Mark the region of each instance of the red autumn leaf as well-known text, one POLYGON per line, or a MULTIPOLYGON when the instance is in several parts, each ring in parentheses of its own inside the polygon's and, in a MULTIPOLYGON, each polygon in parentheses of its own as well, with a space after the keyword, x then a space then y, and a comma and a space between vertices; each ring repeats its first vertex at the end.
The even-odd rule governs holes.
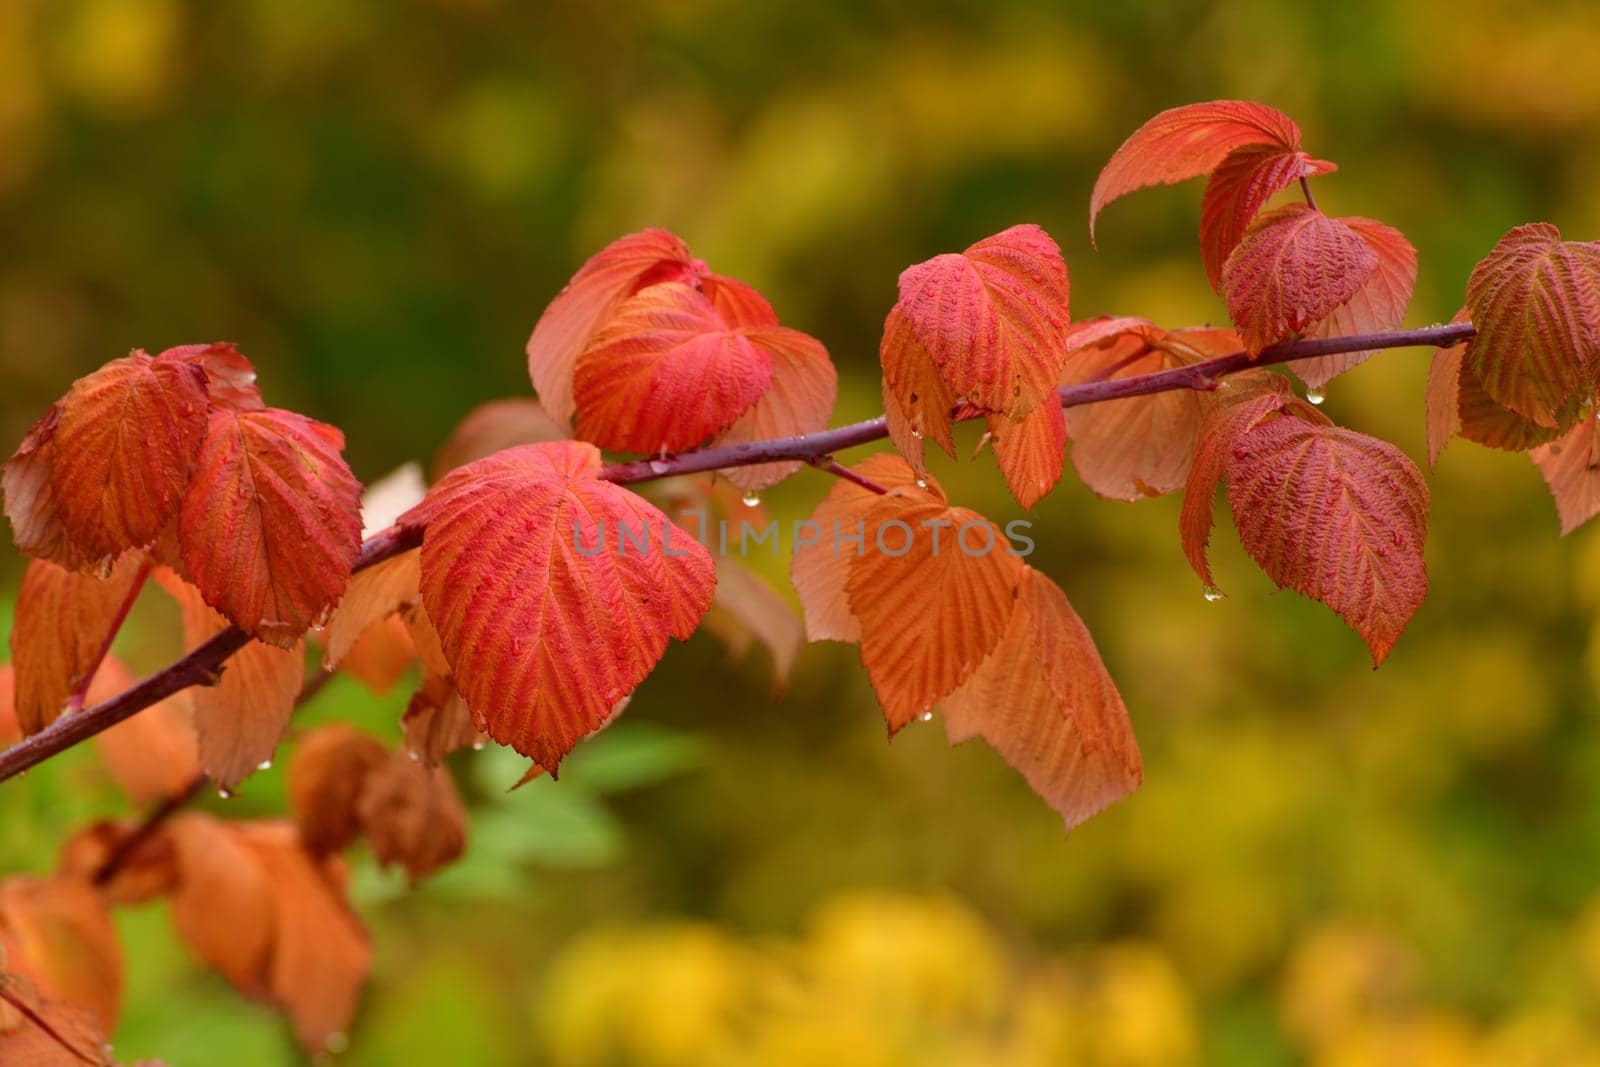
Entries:
MULTIPOLYGON (((818 432, 828 427, 837 393, 837 376, 824 345, 802 332, 775 327, 753 332, 750 336, 771 356, 772 376, 766 391, 715 442, 720 445, 734 445, 818 432)), ((798 460, 730 468, 723 472, 728 480, 745 491, 758 492, 789 476, 803 465, 798 460)))
POLYGON ((1557 505, 1563 535, 1569 534, 1600 512, 1600 418, 1583 418, 1565 435, 1558 440, 1541 445, 1531 450, 1530 457, 1541 472, 1557 505))
MULTIPOLYGON (((164 699, 97 735, 95 739, 103 764, 134 804, 144 805, 184 794, 201 771, 192 712, 185 700, 177 696, 164 699)), ((110 697, 132 685, 133 679, 116 659, 109 657, 101 666, 89 691, 90 704, 110 697)))
POLYGON ((51 481, 55 450, 55 437, 62 411, 62 401, 57 401, 30 429, 16 451, 0 471, 0 484, 4 490, 6 514, 12 525, 14 543, 20 551, 71 570, 78 570, 98 561, 85 549, 70 540, 61 524, 51 481))
POLYGON ((221 342, 180 346, 167 349, 156 357, 157 362, 176 362, 196 365, 204 372, 207 394, 211 405, 231 408, 237 410, 259 410, 265 406, 256 382, 256 368, 232 343, 221 342))
MULTIPOLYGON (((1123 399, 1111 403, 1073 406, 1064 411, 1073 464, 1083 482, 1101 497, 1131 501, 1164 494, 1185 484, 1208 401, 1205 394, 1192 390, 1175 390, 1123 399)), ((1065 386, 1153 373, 1242 349, 1242 342, 1232 330, 1198 329, 1167 331, 1138 318, 1086 322, 1069 337, 1069 353, 1060 383, 1065 386)))
POLYGON ((1024 509, 1030 508, 1059 483, 1065 460, 1067 432, 1062 410, 1058 403, 1046 402, 1036 406, 1023 418, 1014 420, 1001 415, 988 415, 987 423, 997 461, 1013 496, 1024 509))
POLYGON ((1208 560, 1207 549, 1213 522, 1216 489, 1223 479, 1235 442, 1268 415, 1282 408, 1291 398, 1287 380, 1279 375, 1261 372, 1224 380, 1215 401, 1203 420, 1188 477, 1180 517, 1180 535, 1185 555, 1206 587, 1208 596, 1215 595, 1215 584, 1208 560))
MULTIPOLYGON (((864 518, 880 497, 877 493, 842 478, 836 481, 812 514, 803 533, 797 530, 790 571, 791 580, 802 605, 807 636, 810 641, 831 640, 854 642, 861 640, 860 626, 849 607, 846 586, 851 562, 866 552, 864 518)), ((908 490, 916 486, 917 475, 901 457, 888 453, 876 453, 850 469, 886 491, 908 490)), ((931 492, 942 499, 943 491, 931 477, 925 479, 931 492)))
POLYGON ((16 719, 25 735, 34 734, 57 719, 84 681, 86 674, 98 665, 122 619, 126 603, 144 581, 147 564, 142 552, 128 552, 114 565, 108 578, 67 570, 43 559, 30 562, 18 592, 10 641, 15 672, 16 719))
POLYGON ((968 509, 950 506, 933 486, 898 490, 880 498, 865 512, 866 553, 850 561, 845 585, 850 611, 860 623, 862 660, 884 711, 891 735, 931 708, 967 679, 1003 636, 1023 567, 1002 533, 986 519, 968 509))
POLYGON ((952 414, 955 404, 954 395, 946 385, 938 368, 919 341, 900 305, 896 303, 887 316, 880 345, 880 359, 883 377, 882 392, 889 434, 897 449, 915 471, 924 472, 923 439, 927 438, 953 457, 952 414))
POLYGON ((906 269, 899 278, 899 307, 951 393, 989 412, 1021 416, 1053 392, 1064 354, 1063 339, 1068 322, 1069 286, 1067 270, 1056 243, 1038 226, 1018 225, 971 245, 964 253, 940 255, 906 269))
POLYGON ((699 279, 699 286, 727 324, 734 327, 778 326, 780 321, 770 303, 753 287, 736 279, 712 273, 703 273, 699 279))
POLYGON ((1276 341, 1296 334, 1353 298, 1369 280, 1379 261, 1371 246, 1341 219, 1332 219, 1305 204, 1292 204, 1262 216, 1227 260, 1223 269, 1223 289, 1230 315, 1252 355, 1276 341))
POLYGON ((1069 829, 1135 790, 1142 780, 1142 762, 1125 706, 1088 632, 1061 590, 1041 573, 1025 566, 1003 637, 973 675, 941 704, 950 743, 956 744, 979 735, 1025 776, 1031 787, 1061 815, 1069 829))
MULTIPOLYGON (((286 649, 251 641, 226 661, 216 684, 188 689, 176 697, 191 707, 202 769, 224 789, 231 789, 271 758, 291 715, 304 678, 304 645, 298 641, 286 649)), ((186 648, 192 649, 226 628, 227 621, 207 606, 196 588, 163 567, 154 571, 155 580, 180 604, 186 648)))
POLYGON ((0 955, 4 956, 7 968, 30 979, 45 998, 69 1002, 91 1012, 105 1032, 114 1031, 119 1013, 123 987, 123 958, 104 900, 92 886, 72 879, 13 876, 0 883, 0 955))
POLYGON ((1250 224, 1272 196, 1302 178, 1328 173, 1338 168, 1326 161, 1312 159, 1307 153, 1276 144, 1251 144, 1232 150, 1210 175, 1202 200, 1200 232, 1203 264, 1213 288, 1220 290, 1224 263, 1242 238, 1250 224))
POLYGON ((1490 397, 1502 406, 1546 427, 1568 427, 1594 389, 1600 352, 1600 243, 1562 241, 1556 226, 1538 223, 1512 228, 1474 269, 1467 283, 1467 304, 1477 335, 1467 344, 1466 363, 1477 375, 1490 397))
POLYGON ((427 527, 422 550, 422 597, 456 681, 479 725, 494 738, 552 769, 574 744, 606 719, 612 707, 645 677, 663 653, 669 637, 687 639, 710 604, 716 579, 708 551, 651 505, 626 489, 597 479, 601 460, 594 446, 569 442, 519 446, 458 469, 435 486, 426 501, 401 521, 427 527))
MULTIPOLYGON (((1487 393, 1471 366, 1466 363, 1467 341, 1436 349, 1430 368, 1426 395, 1427 429, 1430 463, 1436 466, 1440 454, 1452 436, 1458 435, 1485 446, 1507 451, 1523 452, 1553 440, 1561 434, 1557 428, 1543 426, 1501 406, 1487 393)), ((1469 311, 1463 308, 1451 322, 1468 321, 1469 311)))
MULTIPOLYGON (((1367 281, 1350 300, 1336 308, 1325 317, 1305 328, 1303 335, 1309 338, 1328 338, 1389 331, 1401 327, 1413 294, 1417 273, 1416 251, 1400 232, 1380 222, 1360 217, 1347 217, 1340 220, 1367 243, 1377 257, 1376 266, 1367 281)), ((1288 366, 1311 389, 1320 389, 1332 378, 1369 359, 1378 350, 1367 350, 1298 360, 1288 366)))
POLYGON ((400 864, 414 884, 459 858, 466 846, 466 812, 450 773, 443 766, 427 765, 396 752, 366 775, 360 792, 357 812, 363 832, 379 865, 400 864))
POLYGON ((1213 172, 1232 152, 1248 146, 1264 146, 1292 153, 1300 148, 1302 134, 1292 119, 1275 109, 1247 101, 1221 100, 1177 107, 1159 113, 1134 132, 1113 155, 1099 175, 1091 196, 1089 228, 1093 239, 1096 218, 1107 203, 1145 186, 1176 183, 1213 172))
POLYGON ((606 326, 576 362, 573 383, 578 435, 605 448, 651 454, 689 449, 727 429, 756 402, 773 380, 774 346, 796 347, 812 339, 780 327, 731 328, 704 295, 685 283, 666 283, 647 288, 618 307, 606 326))
POLYGON ((555 421, 535 399, 510 398, 487 402, 474 409, 460 421, 435 454, 431 466, 432 477, 436 480, 457 467, 515 445, 560 440, 569 436, 562 425, 555 421))
POLYGON ((697 268, 682 240, 664 229, 648 229, 618 239, 590 258, 543 312, 527 344, 530 377, 540 402, 560 426, 569 424, 573 414, 572 384, 574 364, 621 302, 647 285, 661 281, 690 278, 697 268))
POLYGON ((55 429, 49 478, 59 522, 66 538, 91 558, 110 559, 127 549, 149 546, 174 514, 187 487, 205 429, 207 400, 202 370, 179 362, 157 362, 142 352, 136 352, 76 381, 62 401, 60 420, 55 429))
POLYGON ((1249 554, 1280 587, 1291 588, 1330 606, 1368 642, 1375 667, 1381 663, 1427 593, 1427 578, 1423 558, 1429 499, 1426 483, 1414 464, 1391 444, 1342 428, 1290 416, 1262 422, 1235 440, 1228 466, 1228 495, 1241 541, 1249 554))
POLYGON ((361 544, 360 487, 340 454, 344 438, 338 430, 290 411, 267 409, 242 412, 221 409, 212 414, 190 492, 183 501, 178 530, 183 567, 209 603, 245 631, 273 644, 286 647, 329 612, 344 592, 361 544))
POLYGON ((402 727, 407 755, 429 765, 437 764, 452 752, 481 742, 485 738, 474 725, 471 713, 449 677, 430 673, 410 700, 402 718, 402 727))
POLYGON ((298 825, 301 839, 314 852, 337 853, 357 838, 361 828, 357 805, 369 774, 388 763, 389 753, 378 740, 345 723, 329 723, 307 733, 294 748, 287 775, 288 806, 298 825))

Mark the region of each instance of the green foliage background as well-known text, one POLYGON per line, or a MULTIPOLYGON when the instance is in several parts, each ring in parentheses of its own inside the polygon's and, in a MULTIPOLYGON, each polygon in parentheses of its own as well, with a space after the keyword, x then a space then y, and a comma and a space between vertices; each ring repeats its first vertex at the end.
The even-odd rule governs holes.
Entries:
MULTIPOLYGON (((808 647, 789 692, 773 700, 761 653, 736 664, 707 636, 673 648, 615 730, 576 755, 562 781, 503 795, 521 768, 493 750, 460 760, 476 813, 468 861, 412 894, 358 862, 358 890, 379 946, 375 977, 343 1062, 613 1064, 1572 1063, 1600 1061, 1600 751, 1589 635, 1600 588, 1600 530, 1558 539, 1554 511, 1528 461, 1454 443, 1433 480, 1432 595, 1381 672, 1333 615, 1266 582, 1221 529, 1222 603, 1206 604, 1176 545, 1177 501, 1105 504, 1068 481, 1037 508, 1039 556, 1090 624, 1129 704, 1146 757, 1145 789, 1064 840, 1056 817, 986 748, 948 748, 937 725, 909 730, 890 747, 853 648, 808 647)), ((1480 1, 1200 4, 658 0, 602 4, 456 0, 5 0, 0 13, 0 432, 7 449, 69 381, 130 348, 230 338, 260 365, 268 400, 341 425, 364 480, 429 453, 473 404, 529 391, 520 347, 543 305, 590 251, 643 224, 671 226, 716 267, 765 290, 786 322, 825 340, 843 376, 839 420, 877 413, 876 339, 902 266, 1024 220, 1045 225, 1069 259, 1075 314, 1136 313, 1175 325, 1224 319, 1197 262, 1198 185, 1144 193, 1109 209, 1091 250, 1084 215, 1095 171, 1124 136, 1161 107, 1224 96, 1262 99, 1298 117, 1310 150, 1342 165, 1317 191, 1325 210, 1378 217, 1406 232, 1422 254, 1414 325, 1449 318, 1472 265, 1511 224, 1548 218, 1574 239, 1600 237, 1600 10, 1589 4, 1480 1)), ((130 992, 117 1052, 183 1064, 296 1062, 281 1024, 187 961, 158 905, 123 915, 130 992)), ((89 752, 75 753, 0 789, 0 870, 44 870, 72 825, 123 807, 89 752)), ((1426 351, 1384 354, 1331 386, 1328 412, 1421 456, 1426 351)), ((1019 514, 988 460, 939 469, 954 498, 1004 521, 1019 514)), ((340 682, 313 709, 392 731, 403 693, 378 702, 340 682)), ((171 651, 164 616, 143 612, 121 653, 146 668, 171 651)), ((801 517, 826 486, 803 472, 767 501, 780 518, 801 517)), ((278 769, 215 809, 251 815, 281 806, 278 769)), ((14 590, 21 561, 0 548, 0 590, 14 590)))

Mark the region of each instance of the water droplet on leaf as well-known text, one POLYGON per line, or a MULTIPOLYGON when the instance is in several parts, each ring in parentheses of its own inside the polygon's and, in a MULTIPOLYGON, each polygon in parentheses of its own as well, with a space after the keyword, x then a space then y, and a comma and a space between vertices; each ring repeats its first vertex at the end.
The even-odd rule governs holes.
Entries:
POLYGON ((743 504, 748 507, 756 507, 760 505, 761 501, 760 495, 756 492, 752 491, 746 491, 742 497, 743 504))
POLYGON ((1204 599, 1208 602, 1214 603, 1223 599, 1226 594, 1214 585, 1208 585, 1204 587, 1203 593, 1204 599))
POLYGON ((267 759, 260 762, 257 766, 257 771, 269 771, 273 765, 273 761, 271 759, 267 759))
POLYGON ((1313 387, 1307 389, 1306 398, 1312 405, 1320 405, 1325 401, 1326 397, 1325 391, 1320 388, 1313 387))
POLYGON ((653 459, 649 461, 649 467, 652 472, 658 475, 666 474, 670 470, 670 466, 664 459, 653 459))

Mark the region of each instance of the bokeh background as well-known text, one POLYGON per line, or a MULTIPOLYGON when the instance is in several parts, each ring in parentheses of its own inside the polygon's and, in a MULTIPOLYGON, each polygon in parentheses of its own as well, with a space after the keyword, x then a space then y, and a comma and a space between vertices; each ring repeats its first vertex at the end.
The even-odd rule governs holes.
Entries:
MULTIPOLYGON (((1227 600, 1208 604, 1177 549, 1177 501, 1101 503, 1069 480, 1035 509, 1041 565, 1069 592, 1121 684, 1146 756, 1145 788, 1072 834, 981 744, 949 749, 937 724, 907 730, 891 747, 853 647, 807 647, 788 691, 775 698, 763 652, 736 659, 706 635, 672 649, 615 729, 574 756, 561 781, 504 794, 522 767, 494 749, 458 760, 476 814, 468 859, 413 893, 357 857, 357 893, 378 945, 375 976, 341 1062, 451 1064, 1571 1064, 1600 1061, 1600 732, 1590 634, 1600 596, 1600 529, 1559 539, 1554 511, 1528 461, 1455 442, 1433 477, 1432 595, 1381 672, 1335 616, 1293 594, 1274 595, 1222 522, 1217 557, 1227 600)), ((645 0, 601 4, 458 0, 5 0, 0 3, 0 433, 6 452, 71 380, 130 348, 233 339, 259 364, 268 400, 340 425, 364 480, 428 455, 475 403, 529 392, 521 346, 543 305, 592 250, 641 225, 670 226, 715 267, 763 288, 785 321, 826 341, 842 374, 839 420, 877 413, 876 340, 901 267, 1023 220, 1044 224, 1067 254, 1076 315, 1139 313, 1175 326, 1223 319, 1197 261, 1198 184, 1142 193, 1109 209, 1092 250, 1084 219, 1093 175, 1124 136, 1161 107, 1224 96, 1261 99, 1297 117, 1311 151, 1342 166, 1317 186, 1323 208, 1396 224, 1422 254, 1413 324, 1447 319, 1474 263, 1510 225, 1547 218, 1575 238, 1600 237, 1600 9, 1587 2, 1100 3, 645 0)), ((186 1064, 298 1062, 283 1025, 186 959, 159 904, 119 915, 131 972, 118 1053, 186 1064)), ((127 808, 89 751, 72 753, 0 789, 0 871, 45 870, 70 827, 127 808)), ((1331 385, 1326 411, 1423 459, 1424 350, 1388 352, 1331 385)), ((1018 512, 988 460, 936 468, 956 500, 1005 521, 1018 512)), ((392 734, 404 693, 377 700, 339 681, 304 718, 352 718, 392 734)), ((172 649, 159 615, 142 613, 119 653, 147 668, 172 649)), ((778 518, 802 517, 827 485, 803 471, 765 501, 778 518)), ((282 807, 278 770, 211 808, 247 816, 282 807)), ((22 561, 0 547, 0 632, 22 561)))

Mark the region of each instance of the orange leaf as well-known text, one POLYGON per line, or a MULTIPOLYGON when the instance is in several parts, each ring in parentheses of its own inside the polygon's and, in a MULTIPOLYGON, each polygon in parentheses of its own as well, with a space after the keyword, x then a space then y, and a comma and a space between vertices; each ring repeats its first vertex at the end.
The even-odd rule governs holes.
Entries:
POLYGON ((477 407, 461 420, 435 454, 430 469, 435 481, 457 467, 515 445, 560 440, 569 436, 561 424, 554 420, 535 399, 511 398, 487 402, 477 407))
POLYGON ((456 681, 480 728, 551 770, 575 743, 605 720, 612 706, 634 689, 660 659, 669 637, 687 639, 710 604, 716 579, 707 550, 641 497, 598 478, 600 455, 592 445, 569 442, 518 446, 448 474, 402 522, 427 525, 422 551, 422 597, 456 681))
POLYGON ((12 524, 14 543, 20 551, 71 570, 79 570, 97 561, 90 552, 70 540, 61 524, 51 479, 55 450, 55 436, 61 418, 62 402, 58 400, 27 432, 17 450, 0 471, 0 484, 4 488, 6 514, 12 524))
MULTIPOLYGON (((1305 329, 1304 336, 1311 338, 1329 338, 1388 331, 1399 328, 1403 322, 1413 294, 1417 273, 1416 251, 1400 232, 1380 222, 1360 217, 1347 217, 1340 220, 1367 243, 1377 257, 1375 268, 1367 281, 1351 299, 1305 329)), ((1335 376, 1371 358, 1378 350, 1367 350, 1295 361, 1288 366, 1310 388, 1319 389, 1335 376)))
POLYGON ((780 691, 785 687, 805 637, 803 626, 794 609, 774 588, 749 568, 731 558, 718 559, 716 588, 711 609, 703 624, 724 643, 735 657, 741 656, 753 638, 766 648, 771 658, 774 691, 780 691))
POLYGON ((358 813, 362 829, 378 862, 385 866, 396 863, 405 867, 413 884, 459 858, 466 846, 466 812, 453 780, 444 766, 426 765, 397 752, 367 775, 360 792, 358 813))
POLYGON ((414 646, 407 627, 398 615, 390 615, 367 629, 341 662, 341 668, 375 696, 386 695, 407 673, 416 659, 414 646))
POLYGON ((371 965, 370 937, 346 900, 342 865, 335 858, 317 859, 303 849, 290 823, 243 824, 236 832, 255 854, 272 889, 273 937, 267 975, 272 999, 284 1008, 304 1049, 316 1053, 341 1047, 371 965))
POLYGON ((156 357, 157 362, 171 362, 193 364, 204 372, 207 395, 211 405, 231 408, 240 411, 262 409, 264 405, 256 380, 256 368, 231 342, 179 346, 167 349, 156 357))
POLYGON ((952 412, 955 406, 954 395, 946 385, 937 366, 918 340, 909 320, 898 302, 887 315, 880 345, 883 399, 889 433, 897 449, 914 470, 925 474, 922 440, 926 437, 953 457, 952 412))
POLYGON ((960 686, 998 643, 1006 627, 1023 567, 1001 532, 986 519, 969 509, 948 506, 940 493, 912 488, 881 497, 865 512, 866 553, 850 561, 846 588, 850 611, 860 623, 862 659, 884 711, 891 735, 960 686))
POLYGON ((1302 178, 1332 172, 1337 166, 1279 144, 1251 144, 1232 150, 1210 175, 1202 200, 1201 231, 1202 258, 1207 275, 1214 289, 1220 290, 1223 265, 1242 238, 1248 226, 1272 196, 1302 178))
POLYGON ((1142 780, 1142 762, 1125 706, 1087 630, 1060 589, 1040 572, 1024 566, 1018 594, 1001 640, 968 681, 941 703, 950 743, 956 744, 978 735, 996 749, 1063 818, 1069 829, 1135 790, 1142 780))
POLYGON ((607 448, 651 454, 689 449, 728 428, 762 396, 773 377, 773 347, 794 347, 812 340, 782 327, 731 328, 704 295, 685 283, 652 285, 619 306, 604 329, 578 359, 572 378, 579 436, 607 448))
POLYGON ((326 647, 324 665, 328 670, 338 666, 361 638, 406 605, 416 601, 420 594, 420 550, 410 550, 355 573, 338 606, 330 617, 324 636, 326 647))
POLYGON ((1291 398, 1287 380, 1278 374, 1260 373, 1239 376, 1224 380, 1216 400, 1203 421, 1187 480, 1180 518, 1180 532, 1183 550, 1191 565, 1206 587, 1208 596, 1214 594, 1215 584, 1206 552, 1213 523, 1216 490, 1226 471, 1234 443, 1264 418, 1283 407, 1291 398))
POLYGON ((1502 406, 1544 426, 1566 428, 1577 416, 1578 408, 1593 392, 1600 353, 1600 243, 1562 241, 1558 228, 1543 222, 1512 228, 1474 269, 1467 283, 1467 303, 1477 334, 1468 344, 1466 363, 1478 376, 1489 396, 1502 406))
POLYGON ((1030 508, 1059 482, 1064 465, 1067 435, 1063 412, 1058 403, 1043 402, 1018 421, 999 415, 988 415, 987 422, 997 460, 1013 496, 1024 509, 1030 508))
POLYGON ((1368 281, 1379 260, 1372 247, 1347 225, 1303 204, 1292 204, 1262 216, 1227 260, 1223 269, 1223 289, 1230 314, 1252 356, 1274 342, 1295 334, 1353 298, 1368 281))
POLYGON ((78 380, 63 399, 60 420, 55 432, 49 480, 64 536, 92 558, 110 559, 127 549, 149 546, 176 511, 189 481, 205 429, 207 398, 201 369, 178 362, 157 362, 142 352, 136 352, 78 380))
POLYGON ((527 344, 530 377, 540 402, 559 425, 566 426, 573 416, 572 382, 574 364, 618 306, 629 296, 654 282, 691 277, 695 268, 684 242, 664 229, 648 229, 618 239, 590 258, 543 312, 527 344))
POLYGON ((336 429, 286 410, 222 411, 213 412, 190 491, 183 503, 179 526, 180 549, 186 573, 210 603, 244 631, 285 648, 330 611, 344 592, 361 544, 360 486, 340 455, 344 438, 336 429))
POLYGON ((291 823, 224 823, 198 813, 176 817, 168 830, 177 844, 181 880, 171 899, 175 924, 186 943, 245 995, 279 1005, 289 1016, 303 1048, 320 1053, 339 1038, 350 1022, 370 965, 371 950, 368 935, 345 901, 343 868, 335 859, 320 860, 306 851, 291 823))
POLYGON ((20 741, 23 736, 16 714, 14 691, 14 669, 12 663, 0 664, 0 748, 8 748, 20 741))
MULTIPOLYGON (((252 641, 227 660, 216 684, 187 689, 176 698, 187 701, 192 710, 202 768, 224 789, 231 789, 271 758, 291 715, 304 678, 304 645, 297 641, 287 650, 252 641)), ((227 621, 206 606, 198 590, 163 567, 154 572, 155 580, 180 604, 186 647, 191 650, 225 628, 227 621)))
POLYGON ((25 736, 38 732, 59 716, 90 670, 97 666, 123 616, 123 606, 144 580, 147 563, 142 552, 127 552, 115 565, 107 578, 66 570, 41 558, 30 562, 18 592, 10 641, 15 669, 15 696, 17 720, 25 736))
MULTIPOLYGON (((1206 395, 1193 390, 1175 390, 1064 409, 1074 468, 1086 485, 1100 496, 1129 501, 1160 495, 1182 486, 1187 478, 1207 404, 1206 395)), ((1166 331, 1140 320, 1108 320, 1126 325, 1115 332, 1079 330, 1068 340, 1072 347, 1060 383, 1065 386, 1159 372, 1210 356, 1237 352, 1243 345, 1232 331, 1207 329, 1166 331), (1077 345, 1080 340, 1093 341, 1086 348, 1077 345)))
MULTIPOLYGON (((143 805, 183 794, 201 773, 196 736, 191 709, 181 697, 170 697, 148 707, 96 736, 95 741, 107 770, 135 804, 143 805)), ((97 674, 88 696, 91 703, 106 699, 128 687, 133 679, 119 662, 109 656, 97 674)))
POLYGON ((985 410, 1020 417, 1053 391, 1064 358, 1063 339, 1068 322, 1069 285, 1067 270, 1056 243, 1037 225, 1018 225, 978 242, 961 254, 947 253, 907 268, 899 277, 899 304, 919 344, 933 361, 950 392, 985 410))
POLYGON ((1543 475, 1557 506, 1563 535, 1569 534, 1600 512, 1600 419, 1592 417, 1580 420, 1563 438, 1534 448, 1529 455, 1543 475))
POLYGON ((275 931, 273 894, 279 892, 254 854, 239 838, 234 827, 205 814, 187 813, 173 817, 166 832, 173 843, 179 880, 170 898, 173 921, 180 938, 205 964, 214 969, 245 995, 260 999, 269 995, 267 974, 275 931))
POLYGON ((0 989, 6 993, 6 1001, 0 1001, 0 1062, 10 1067, 81 1067, 85 1064, 114 1067, 105 1030, 93 1013, 77 1004, 61 1000, 41 998, 27 977, 15 974, 0 974, 0 989), (11 1006, 12 999, 26 1005, 29 1014, 25 1015, 11 1006))
POLYGON ((314 852, 336 853, 353 842, 362 828, 356 806, 369 775, 387 763, 390 755, 378 740, 345 723, 328 723, 307 733, 295 747, 287 774, 288 805, 298 824, 301 840, 314 852))
MULTIPOLYGON (((817 432, 828 427, 837 394, 837 375, 823 344, 803 333, 776 327, 753 332, 749 335, 771 356, 773 374, 767 390, 716 440, 719 445, 742 444, 817 432)), ((748 492, 760 491, 791 475, 803 465, 798 460, 730 468, 722 472, 731 483, 748 492)))
POLYGON ((176 885, 176 858, 171 839, 161 832, 152 833, 137 842, 132 841, 139 825, 131 819, 99 821, 84 827, 72 834, 59 850, 56 877, 91 884, 112 905, 138 904, 170 893, 176 885), (120 856, 116 868, 109 880, 102 883, 95 881, 114 853, 131 845, 131 849, 120 856))
MULTIPOLYGON (((864 540, 859 545, 850 538, 865 535, 864 518, 880 496, 852 481, 837 480, 812 514, 803 533, 797 530, 791 564, 791 581, 801 601, 808 640, 835 640, 853 642, 861 640, 860 626, 850 610, 846 588, 851 563, 866 551, 864 540)), ((889 453, 876 453, 850 469, 888 491, 915 487, 917 476, 904 459, 889 453)), ((944 492, 931 477, 926 479, 930 492, 942 501, 944 492)))
POLYGON ((0 883, 0 954, 6 958, 8 970, 28 977, 47 998, 69 1002, 90 1011, 107 1033, 115 1029, 123 992, 123 958, 104 900, 93 887, 72 879, 13 876, 0 883))
POLYGON ((1136 189, 1159 184, 1172 184, 1213 172, 1234 150, 1253 145, 1266 146, 1292 153, 1300 148, 1302 133, 1292 119, 1275 109, 1247 101, 1222 100, 1170 108, 1147 121, 1118 148, 1099 175, 1092 193, 1089 220, 1092 239, 1097 216, 1108 203, 1136 189))
POLYGON ((1427 579, 1423 556, 1429 498, 1426 483, 1414 464, 1392 445, 1346 429, 1287 417, 1260 423, 1235 441, 1228 466, 1228 495, 1241 541, 1249 554, 1276 583, 1329 605, 1368 642, 1375 667, 1380 664, 1426 595, 1427 579))
POLYGON ((436 765, 452 752, 480 742, 484 736, 475 728, 470 711, 449 678, 431 673, 412 697, 402 717, 402 726, 407 755, 429 765, 436 765))

